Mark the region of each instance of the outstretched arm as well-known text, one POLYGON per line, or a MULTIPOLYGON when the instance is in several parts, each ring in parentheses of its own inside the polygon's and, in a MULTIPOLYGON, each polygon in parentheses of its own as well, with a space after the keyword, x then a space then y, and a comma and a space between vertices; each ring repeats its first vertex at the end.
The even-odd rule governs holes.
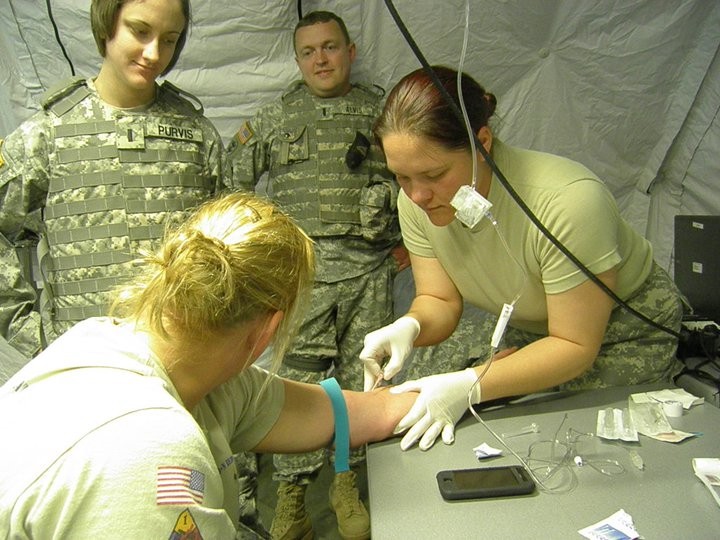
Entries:
MULTIPOLYGON (((491 367, 485 375, 482 382, 483 401, 516 395, 522 395, 547 389, 578 377, 592 366, 598 354, 614 303, 611 298, 595 284, 589 280, 576 287, 563 293, 547 296, 549 335, 524 347, 491 367)), ((605 284, 614 289, 618 274, 614 269, 597 275, 605 284)))
POLYGON ((410 253, 410 259, 416 291, 415 297, 406 315, 414 318, 420 323, 420 332, 415 341, 415 346, 433 345, 441 342, 448 338, 455 329, 462 314, 462 297, 445 270, 437 259, 417 256, 410 253))
MULTIPOLYGON (((485 365, 463 371, 433 375, 395 387, 395 391, 421 391, 420 396, 412 410, 401 422, 397 430, 408 430, 401 443, 401 449, 407 449, 419 440, 420 449, 428 449, 441 433, 445 443, 454 441, 454 426, 468 408, 468 393, 473 404, 504 397, 528 394, 555 386, 577 377, 591 367, 598 353, 613 304, 612 300, 592 282, 587 281, 569 291, 555 295, 548 295, 549 335, 517 350, 504 351, 496 357, 480 384, 476 384, 477 377, 483 372, 485 365)), ((605 283, 613 289, 616 281, 616 270, 597 275, 605 283)))
MULTIPOLYGON (((285 380, 285 402, 280 416, 270 432, 253 450, 257 452, 276 452, 287 453, 304 452, 328 446, 331 443, 334 431, 334 415, 329 397, 321 386, 285 380)), ((352 447, 357 447, 369 442, 382 440, 393 435, 393 430, 400 420, 410 409, 418 394, 408 393, 393 395, 385 388, 369 392, 342 391, 348 411, 350 429, 350 443, 352 447)))

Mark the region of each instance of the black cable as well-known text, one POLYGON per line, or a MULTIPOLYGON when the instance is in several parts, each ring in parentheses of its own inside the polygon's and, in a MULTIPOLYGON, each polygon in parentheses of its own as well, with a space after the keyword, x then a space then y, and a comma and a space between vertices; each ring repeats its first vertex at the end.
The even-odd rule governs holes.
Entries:
POLYGON ((55 37, 61 49, 63 54, 67 61, 70 67, 71 73, 74 77, 76 73, 74 66, 68 55, 60 37, 59 30, 55 21, 52 11, 50 0, 46 0, 46 5, 49 18, 54 30, 55 37))
MULTIPOLYGON (((592 281, 620 306, 641 320, 654 327, 669 334, 681 339, 682 335, 678 332, 658 323, 631 307, 619 297, 580 261, 544 226, 513 188, 480 142, 478 141, 477 148, 500 182, 526 215, 548 240, 554 245, 570 260, 592 281)), ((452 99, 425 58, 402 21, 391 0, 385 0, 385 4, 404 38, 451 108, 454 113, 461 122, 466 122, 459 108, 452 99)))
POLYGON ((302 11, 302 0, 297 0, 297 6, 298 20, 301 20, 303 16, 302 11))

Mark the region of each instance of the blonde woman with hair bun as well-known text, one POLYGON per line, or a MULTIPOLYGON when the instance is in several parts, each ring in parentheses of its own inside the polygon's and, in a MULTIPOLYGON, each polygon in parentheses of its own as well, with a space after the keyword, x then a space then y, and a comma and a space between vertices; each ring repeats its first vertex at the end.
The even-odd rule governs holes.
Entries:
POLYGON ((276 371, 287 345, 295 330, 298 310, 308 295, 313 282, 314 260, 312 241, 284 214, 273 205, 257 197, 236 193, 205 204, 188 220, 170 234, 159 251, 146 257, 143 272, 130 284, 119 292, 111 313, 133 319, 153 333, 153 347, 162 348, 172 347, 175 355, 187 355, 206 350, 207 344, 227 337, 236 343, 236 339, 251 340, 246 363, 252 363, 265 348, 270 337, 274 336, 272 371, 276 371), (235 328, 240 335, 232 335, 235 328))
POLYGON ((168 232, 160 249, 138 261, 136 280, 119 291, 110 317, 90 318, 74 326, 0 388, 0 425, 5 442, 0 469, 0 529, 13 538, 108 537, 108 530, 121 537, 233 538, 245 532, 238 520, 238 485, 233 455, 241 451, 303 453, 331 445, 335 431, 342 432, 342 408, 347 412, 350 445, 354 447, 391 436, 394 427, 409 410, 417 394, 392 395, 386 390, 354 392, 285 380, 252 364, 271 342, 275 370, 293 334, 313 281, 313 242, 291 220, 270 203, 249 194, 235 193, 207 202, 177 228, 168 232))

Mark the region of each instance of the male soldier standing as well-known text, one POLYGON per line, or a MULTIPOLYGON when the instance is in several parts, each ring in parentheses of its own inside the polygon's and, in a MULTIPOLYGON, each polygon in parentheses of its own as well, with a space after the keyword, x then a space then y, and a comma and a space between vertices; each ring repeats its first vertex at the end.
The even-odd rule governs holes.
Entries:
MULTIPOLYGON (((357 52, 342 19, 333 13, 320 11, 308 14, 299 21, 294 31, 294 49, 303 80, 295 83, 278 100, 260 109, 251 121, 244 122, 228 150, 234 188, 253 190, 263 173, 268 172, 271 198, 298 222, 315 243, 317 264, 312 302, 295 343, 286 356, 280 375, 300 381, 319 382, 331 370, 344 388, 363 389, 363 370, 358 358, 366 332, 392 320, 392 281, 399 268, 407 265, 407 252, 401 247, 396 208, 396 187, 376 148, 370 145, 371 127, 382 106, 382 91, 350 83, 350 71, 357 52)), ((298 456, 274 455, 275 479, 280 481, 276 511, 270 532, 274 539, 306 538, 313 530, 304 505, 306 489, 324 463, 323 451, 298 456)), ((337 465, 330 491, 330 505, 337 516, 339 533, 345 538, 370 538, 369 515, 359 498, 355 472, 337 465)), ((351 456, 351 464, 360 463, 365 457, 359 451, 351 456)))
POLYGON ((74 79, 47 93, 40 110, 0 143, 0 334, 28 359, 79 320, 106 314, 110 289, 132 275, 132 261, 141 250, 153 247, 160 241, 167 221, 182 219, 186 211, 213 195, 222 181, 225 157, 220 136, 207 118, 167 82, 158 87, 156 78, 171 71, 184 47, 190 20, 190 0, 117 2, 109 0, 93 0, 90 14, 93 33, 104 63, 95 79, 74 79), (15 251, 39 237, 38 256, 42 278, 42 293, 38 311, 34 287, 15 251))

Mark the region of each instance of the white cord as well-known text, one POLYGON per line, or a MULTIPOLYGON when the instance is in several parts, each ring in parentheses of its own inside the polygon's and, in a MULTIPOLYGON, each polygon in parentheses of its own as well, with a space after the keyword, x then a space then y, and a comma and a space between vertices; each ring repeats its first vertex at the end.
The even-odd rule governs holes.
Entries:
POLYGON ((462 76, 465 56, 466 56, 469 33, 470 9, 470 5, 469 0, 466 0, 465 9, 465 24, 463 45, 458 66, 457 81, 457 87, 460 107, 462 111, 466 126, 471 147, 472 165, 472 177, 471 186, 474 191, 477 181, 477 151, 475 143, 475 135, 472 131, 472 128, 465 105, 462 90, 462 76))

